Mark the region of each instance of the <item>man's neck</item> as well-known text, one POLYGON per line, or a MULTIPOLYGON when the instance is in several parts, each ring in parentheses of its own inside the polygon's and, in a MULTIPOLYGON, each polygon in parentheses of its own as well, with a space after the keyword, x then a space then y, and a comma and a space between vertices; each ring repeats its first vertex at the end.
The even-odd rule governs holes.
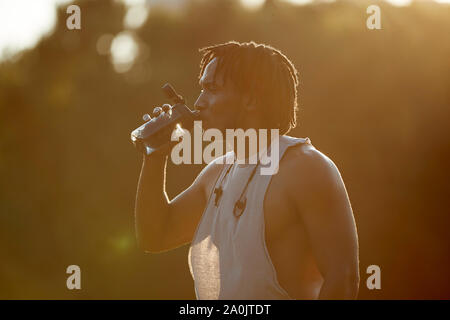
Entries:
POLYGON ((271 134, 271 129, 265 129, 267 134, 265 141, 260 141, 260 136, 259 129, 257 129, 256 144, 257 145, 250 149, 250 139, 245 137, 245 145, 244 154, 241 154, 238 149, 237 143, 237 139, 235 136, 234 139, 233 148, 235 160, 240 160, 239 163, 251 164, 256 163, 257 159, 261 157, 262 153, 269 149, 273 138, 271 134))

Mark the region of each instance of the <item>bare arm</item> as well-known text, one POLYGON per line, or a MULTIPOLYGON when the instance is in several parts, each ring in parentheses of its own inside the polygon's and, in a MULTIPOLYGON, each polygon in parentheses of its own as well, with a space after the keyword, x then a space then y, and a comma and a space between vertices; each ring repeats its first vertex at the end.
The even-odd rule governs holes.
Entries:
POLYGON ((296 161, 292 169, 296 178, 291 180, 290 191, 292 200, 299 213, 307 231, 311 246, 319 268, 324 280, 318 299, 356 299, 359 285, 359 264, 357 231, 350 202, 341 176, 335 164, 327 157, 311 146, 306 148, 301 152, 297 151, 300 161, 296 161), (302 190, 300 196, 296 190, 302 190))
POLYGON ((169 250, 178 247, 191 241, 204 208, 215 177, 221 168, 219 164, 211 163, 205 167, 191 185, 172 200, 169 199, 165 191, 165 175, 166 151, 144 158, 138 185, 135 210, 135 220, 138 243, 143 250, 150 252, 159 252, 169 250))

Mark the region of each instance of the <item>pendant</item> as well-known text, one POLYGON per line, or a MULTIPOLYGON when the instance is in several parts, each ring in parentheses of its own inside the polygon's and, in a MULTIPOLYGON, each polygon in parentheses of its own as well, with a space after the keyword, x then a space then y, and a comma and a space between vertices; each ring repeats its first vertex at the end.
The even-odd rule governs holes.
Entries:
POLYGON ((236 202, 233 211, 233 213, 236 218, 239 218, 243 213, 246 207, 246 197, 244 197, 243 201, 239 200, 236 202))

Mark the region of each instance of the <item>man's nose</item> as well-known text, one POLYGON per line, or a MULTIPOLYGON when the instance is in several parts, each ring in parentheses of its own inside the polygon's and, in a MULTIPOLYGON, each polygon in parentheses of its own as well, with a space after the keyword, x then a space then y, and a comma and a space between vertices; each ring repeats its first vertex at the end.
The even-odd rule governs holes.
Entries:
POLYGON ((197 99, 197 100, 194 105, 194 109, 197 111, 202 111, 206 109, 207 107, 207 105, 202 101, 201 96, 197 99))

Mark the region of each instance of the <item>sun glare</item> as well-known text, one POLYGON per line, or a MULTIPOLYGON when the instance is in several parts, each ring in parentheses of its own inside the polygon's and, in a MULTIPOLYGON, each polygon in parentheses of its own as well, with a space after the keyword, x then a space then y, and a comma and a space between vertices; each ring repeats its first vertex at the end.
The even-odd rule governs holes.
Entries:
POLYGON ((261 7, 264 4, 265 0, 241 0, 241 4, 242 3, 244 7, 251 9, 257 9, 261 7))
POLYGON ((411 4, 412 0, 384 0, 387 2, 395 6, 406 6, 411 4))

